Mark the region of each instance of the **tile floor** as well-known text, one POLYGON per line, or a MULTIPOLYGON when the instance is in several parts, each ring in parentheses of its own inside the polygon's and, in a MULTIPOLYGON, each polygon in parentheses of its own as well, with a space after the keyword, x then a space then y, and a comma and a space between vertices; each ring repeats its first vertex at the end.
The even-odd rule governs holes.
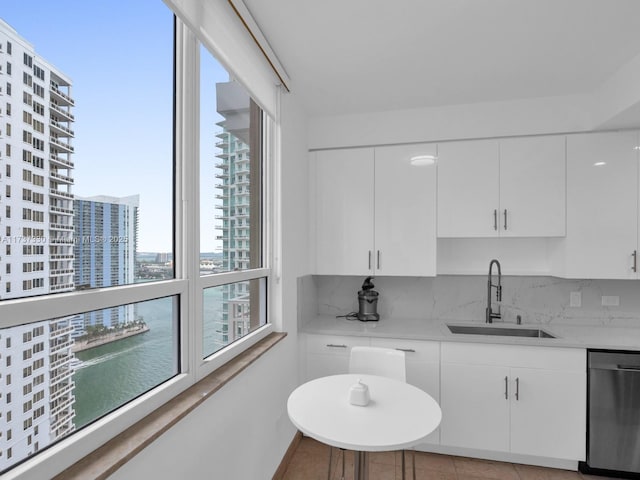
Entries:
MULTIPOLYGON (((428 453, 416 452, 416 480, 596 480, 603 480, 606 478, 582 474, 578 472, 531 466, 428 453)), ((285 472, 284 480, 327 480, 329 452, 327 446, 307 437, 303 437, 285 472)), ((401 452, 381 452, 369 454, 369 468, 370 480, 401 480, 401 452)), ((332 475, 332 480, 341 480, 341 457, 334 448, 332 475)), ((353 452, 347 452, 345 466, 345 480, 353 480, 353 452)), ((411 451, 406 454, 406 478, 411 480, 411 451)))

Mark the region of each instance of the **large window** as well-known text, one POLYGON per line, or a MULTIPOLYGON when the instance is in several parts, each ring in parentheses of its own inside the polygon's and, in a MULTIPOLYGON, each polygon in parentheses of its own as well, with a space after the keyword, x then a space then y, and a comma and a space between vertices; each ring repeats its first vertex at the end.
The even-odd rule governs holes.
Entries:
POLYGON ((0 65, 12 64, 15 95, 6 89, 0 123, 9 134, 0 137, 0 190, 4 207, 0 213, 0 474, 52 447, 74 462, 73 442, 96 442, 100 431, 119 432, 193 383, 247 345, 236 340, 257 338, 267 332, 268 257, 266 247, 266 148, 270 120, 242 86, 197 40, 198 32, 190 32, 161 0, 91 2, 71 0, 62 9, 58 1, 38 0, 30 3, 10 2, 0 11, 0 45, 12 46, 0 51, 0 65), (199 70, 200 92, 184 84, 184 78, 193 80, 199 70), (190 145, 193 132, 200 132, 200 145, 190 145))
POLYGON ((263 152, 266 116, 240 83, 227 72, 205 47, 200 46, 200 272, 203 289, 203 331, 202 354, 206 357, 266 324, 263 224, 264 211, 263 204, 264 181, 263 152), (219 273, 227 273, 221 285, 219 273))

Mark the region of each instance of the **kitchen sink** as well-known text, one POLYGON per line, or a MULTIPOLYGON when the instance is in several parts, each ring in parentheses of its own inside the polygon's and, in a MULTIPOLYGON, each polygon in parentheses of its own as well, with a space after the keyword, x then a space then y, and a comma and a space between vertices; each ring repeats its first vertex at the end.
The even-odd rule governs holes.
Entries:
POLYGON ((510 336, 517 337, 540 338, 554 338, 556 337, 543 330, 538 328, 520 328, 516 327, 512 328, 506 327, 501 327, 473 325, 447 325, 452 334, 458 334, 484 335, 497 336, 510 336))

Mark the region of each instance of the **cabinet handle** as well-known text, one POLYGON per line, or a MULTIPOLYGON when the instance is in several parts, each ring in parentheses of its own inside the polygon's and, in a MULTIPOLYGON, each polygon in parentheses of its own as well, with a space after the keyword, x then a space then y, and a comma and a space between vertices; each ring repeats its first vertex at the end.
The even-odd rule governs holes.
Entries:
POLYGON ((507 230, 507 209, 505 209, 504 212, 504 230, 507 230))
POLYGON ((377 252, 377 269, 379 270, 381 267, 381 253, 379 249, 377 252))
POLYGON ((637 250, 634 250, 632 254, 633 260, 633 262, 632 271, 637 273, 637 250))
POLYGON ((332 348, 347 348, 347 345, 341 344, 326 344, 327 347, 332 348))
POLYGON ((414 353, 417 352, 413 349, 396 348, 395 349, 395 350, 402 351, 408 353, 414 353))
POLYGON ((498 230, 497 220, 497 216, 498 214, 497 209, 494 209, 494 230, 498 230))
POLYGON ((518 402, 519 399, 519 377, 516 377, 516 388, 515 397, 518 402))
POLYGON ((370 249, 368 252, 368 269, 371 270, 372 266, 371 261, 372 263, 372 252, 370 249))
POLYGON ((504 377, 505 387, 505 399, 508 399, 508 377, 506 376, 504 377))

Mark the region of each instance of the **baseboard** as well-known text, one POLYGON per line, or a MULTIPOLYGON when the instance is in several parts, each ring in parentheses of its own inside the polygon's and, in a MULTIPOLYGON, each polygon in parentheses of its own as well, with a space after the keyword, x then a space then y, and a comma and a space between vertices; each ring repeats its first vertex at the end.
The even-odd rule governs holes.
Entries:
POLYGON ((292 440, 285 454, 271 480, 281 480, 283 479, 288 466, 302 438, 302 433, 299 431, 297 431, 292 440))

